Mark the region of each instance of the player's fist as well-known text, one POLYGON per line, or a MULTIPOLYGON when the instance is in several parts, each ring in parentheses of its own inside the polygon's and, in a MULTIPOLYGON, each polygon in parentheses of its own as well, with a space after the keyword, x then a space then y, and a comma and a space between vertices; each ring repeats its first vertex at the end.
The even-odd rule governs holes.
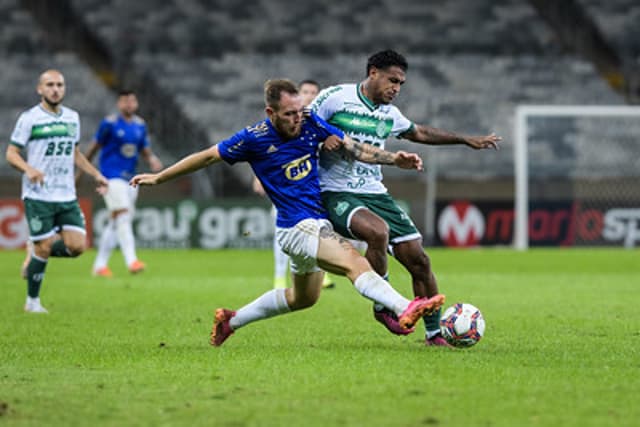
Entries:
POLYGON ((395 153, 394 163, 397 167, 405 169, 415 169, 421 171, 423 170, 423 162, 420 156, 416 154, 403 151, 399 151, 395 153))

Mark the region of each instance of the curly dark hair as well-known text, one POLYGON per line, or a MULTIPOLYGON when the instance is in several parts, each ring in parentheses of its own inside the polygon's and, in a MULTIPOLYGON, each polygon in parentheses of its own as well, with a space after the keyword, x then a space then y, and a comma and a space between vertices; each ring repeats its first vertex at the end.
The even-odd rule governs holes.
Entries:
POLYGON ((369 57, 368 59, 366 71, 367 75, 368 75, 371 68, 374 67, 378 69, 386 69, 392 66, 396 66, 400 68, 406 72, 408 68, 408 63, 404 56, 397 52, 389 49, 390 50, 386 50, 378 52, 369 57))

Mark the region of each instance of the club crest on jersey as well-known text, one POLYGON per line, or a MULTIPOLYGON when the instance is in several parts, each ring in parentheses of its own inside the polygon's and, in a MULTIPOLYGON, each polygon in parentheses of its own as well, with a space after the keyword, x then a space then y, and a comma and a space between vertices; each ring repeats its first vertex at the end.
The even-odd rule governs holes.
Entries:
POLYGON ((376 129, 376 135, 381 138, 386 137, 387 133, 388 135, 387 129, 387 125, 385 121, 380 121, 377 126, 376 129))
POLYGON ((77 124, 75 123, 67 123, 67 129, 69 137, 75 138, 76 137, 78 133, 77 124))
POLYGON ((285 175, 288 180, 296 181, 305 178, 312 170, 312 164, 310 160, 311 155, 308 154, 300 158, 292 161, 282 166, 285 171, 285 175))

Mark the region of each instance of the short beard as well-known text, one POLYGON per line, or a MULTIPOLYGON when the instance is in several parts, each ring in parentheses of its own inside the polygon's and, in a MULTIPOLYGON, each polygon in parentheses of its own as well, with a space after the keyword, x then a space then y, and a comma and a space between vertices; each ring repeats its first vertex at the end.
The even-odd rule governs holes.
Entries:
POLYGON ((61 99, 57 102, 54 102, 50 100, 46 97, 43 97, 43 101, 48 105, 53 108, 57 107, 62 102, 63 98, 59 98, 61 99))

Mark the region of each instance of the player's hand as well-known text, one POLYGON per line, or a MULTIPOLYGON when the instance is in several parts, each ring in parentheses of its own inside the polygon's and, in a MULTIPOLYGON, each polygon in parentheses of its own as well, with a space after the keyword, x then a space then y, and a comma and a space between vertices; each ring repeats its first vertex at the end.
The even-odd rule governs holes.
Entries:
POLYGON ((419 171, 423 171, 423 162, 420 156, 416 154, 403 151, 399 151, 395 153, 394 164, 398 167, 404 169, 415 169, 419 171))
POLYGON ((107 193, 108 187, 108 180, 101 174, 100 174, 95 177, 96 184, 97 184, 96 188, 96 192, 101 195, 105 195, 107 193))
MULTIPOLYGON (((343 141, 335 135, 330 135, 323 143, 323 149, 326 151, 335 151, 341 148, 343 144, 343 141)), ((347 138, 346 135, 345 138, 347 138)))
POLYGON ((133 177, 129 182, 130 185, 134 187, 139 186, 145 186, 156 185, 158 182, 158 174, 140 174, 133 177))
POLYGON ((37 169, 33 168, 29 168, 25 173, 29 181, 34 184, 38 184, 43 185, 44 183, 44 178, 45 176, 43 172, 37 169))
POLYGON ((497 143, 503 139, 499 136, 495 135, 495 133, 491 133, 490 135, 484 136, 479 136, 467 137, 465 143, 470 147, 474 149, 485 149, 492 148, 496 150, 500 149, 497 143))

